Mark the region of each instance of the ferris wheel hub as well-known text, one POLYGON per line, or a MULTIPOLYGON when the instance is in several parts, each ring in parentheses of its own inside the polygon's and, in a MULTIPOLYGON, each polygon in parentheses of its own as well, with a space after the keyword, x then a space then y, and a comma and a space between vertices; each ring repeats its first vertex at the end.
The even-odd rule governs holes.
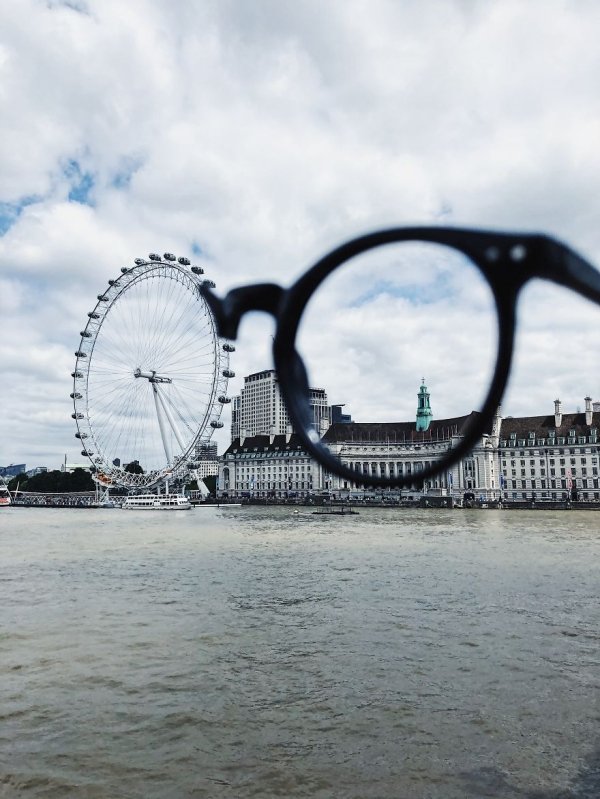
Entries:
POLYGON ((134 369, 134 378, 144 378, 148 379, 150 383, 172 383, 172 378, 167 377, 163 376, 157 375, 155 371, 148 372, 144 372, 139 368, 134 369))

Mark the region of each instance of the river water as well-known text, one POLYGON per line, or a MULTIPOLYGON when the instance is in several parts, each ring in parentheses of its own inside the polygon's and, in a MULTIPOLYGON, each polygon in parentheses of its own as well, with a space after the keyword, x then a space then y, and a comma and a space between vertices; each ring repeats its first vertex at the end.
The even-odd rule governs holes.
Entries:
POLYGON ((471 797, 558 799, 600 796, 600 514, 579 512, 365 509, 354 517, 318 516, 305 509, 250 507, 172 513, 4 508, 0 517, 0 797, 152 798, 207 797, 282 797, 448 799, 471 797))

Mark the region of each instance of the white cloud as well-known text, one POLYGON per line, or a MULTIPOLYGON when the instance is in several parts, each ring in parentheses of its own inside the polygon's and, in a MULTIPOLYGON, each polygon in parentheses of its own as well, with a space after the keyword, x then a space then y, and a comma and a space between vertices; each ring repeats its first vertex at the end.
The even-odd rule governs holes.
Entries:
MULTIPOLYGON (((202 262, 221 291, 241 282, 275 280, 288 286, 313 261, 346 238, 380 225, 443 223, 545 231, 562 237, 599 263, 600 102, 596 87, 600 56, 595 40, 600 7, 589 0, 574 5, 552 0, 419 4, 389 0, 330 3, 260 0, 256 3, 171 4, 161 0, 54 2, 10 0, 0 8, 0 96, 5 112, 0 119, 0 231, 0 264, 5 431, 0 460, 56 465, 66 451, 76 459, 68 394, 78 335, 98 294, 126 263, 153 250, 190 256, 194 244, 204 252, 202 262)), ((542 413, 559 393, 567 406, 600 393, 594 345, 596 312, 559 292, 532 288, 523 299, 527 316, 505 413, 542 413)), ((466 371, 477 381, 476 358, 448 370, 448 351, 406 360, 404 398, 396 407, 413 412, 420 377, 428 377, 434 408, 460 409, 466 371)), ((352 374, 378 380, 379 393, 399 391, 392 370, 382 369, 376 337, 350 342, 371 352, 368 362, 329 368, 321 380, 331 396, 363 419, 364 401, 352 396, 352 374)), ((238 376, 270 366, 270 323, 259 318, 244 322, 233 364, 238 376)), ((462 306, 458 305, 420 334, 440 337, 443 326, 457 328, 445 343, 460 343, 462 306)), ((398 317, 382 306, 379 326, 393 325, 398 317)))

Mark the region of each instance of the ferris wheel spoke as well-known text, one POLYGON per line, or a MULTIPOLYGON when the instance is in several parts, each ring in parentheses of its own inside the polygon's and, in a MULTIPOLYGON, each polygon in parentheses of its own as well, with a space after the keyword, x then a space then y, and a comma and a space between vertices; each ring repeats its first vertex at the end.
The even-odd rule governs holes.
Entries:
POLYGON ((174 402, 174 397, 166 395, 165 399, 169 404, 174 414, 185 427, 192 438, 196 436, 197 432, 198 424, 201 421, 204 414, 205 405, 198 402, 196 397, 195 407, 197 410, 192 409, 176 386, 173 386, 173 394, 176 394, 177 402, 174 402))

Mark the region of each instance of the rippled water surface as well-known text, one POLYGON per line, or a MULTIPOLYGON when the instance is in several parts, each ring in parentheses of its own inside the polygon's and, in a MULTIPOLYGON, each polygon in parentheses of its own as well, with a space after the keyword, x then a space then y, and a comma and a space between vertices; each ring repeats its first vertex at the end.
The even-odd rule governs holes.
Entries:
POLYGON ((177 513, 9 508, 0 514, 0 797, 216 797, 386 797, 442 799, 485 797, 548 799, 600 796, 600 545, 600 514, 579 512, 365 510, 351 518, 317 516, 288 508, 203 509, 177 513))

